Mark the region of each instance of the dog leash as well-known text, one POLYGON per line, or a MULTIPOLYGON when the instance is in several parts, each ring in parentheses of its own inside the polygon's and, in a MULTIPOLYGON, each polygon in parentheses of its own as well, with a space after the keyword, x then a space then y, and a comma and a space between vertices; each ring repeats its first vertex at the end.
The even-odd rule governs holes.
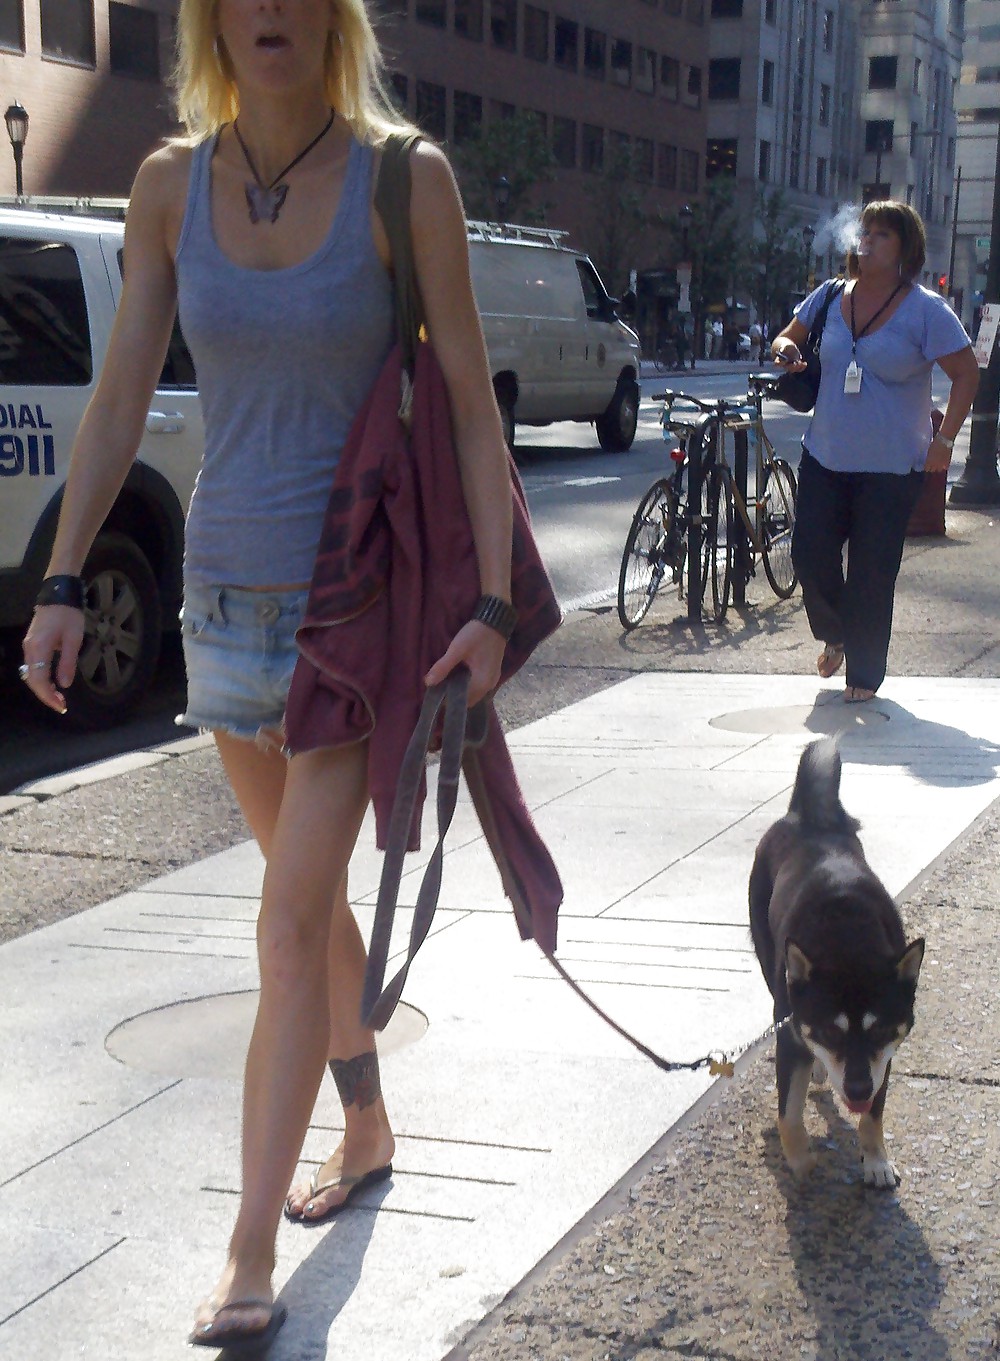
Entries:
MULTIPOLYGON (((379 1032, 384 1029, 399 1002, 413 959, 430 932, 440 892, 445 838, 455 813, 467 729, 469 672, 459 666, 442 682, 428 689, 402 762, 389 827, 362 996, 361 1012, 362 1024, 379 1032), (437 840, 421 879, 404 963, 387 986, 384 981, 405 856, 430 744, 442 708, 444 712, 436 804, 437 840)), ((544 957, 578 997, 616 1033, 664 1072, 708 1070, 710 1076, 734 1077, 735 1062, 742 1051, 712 1051, 693 1060, 670 1060, 657 1053, 618 1023, 591 998, 551 952, 542 949, 544 957)), ((788 1016, 770 1027, 764 1037, 775 1032, 790 1021, 788 1016)))

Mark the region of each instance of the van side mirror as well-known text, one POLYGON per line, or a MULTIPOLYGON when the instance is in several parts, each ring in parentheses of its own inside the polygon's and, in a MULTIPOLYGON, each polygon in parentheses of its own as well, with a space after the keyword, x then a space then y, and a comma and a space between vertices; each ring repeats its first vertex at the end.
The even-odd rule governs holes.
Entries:
POLYGON ((632 289, 628 289, 623 294, 621 298, 616 305, 619 314, 625 321, 630 322, 634 319, 636 313, 637 301, 636 293, 632 289))

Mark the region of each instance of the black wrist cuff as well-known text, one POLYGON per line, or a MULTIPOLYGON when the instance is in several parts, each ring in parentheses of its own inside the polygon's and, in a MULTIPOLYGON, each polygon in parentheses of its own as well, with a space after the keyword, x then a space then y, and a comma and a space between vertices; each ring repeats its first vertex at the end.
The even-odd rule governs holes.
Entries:
POLYGON ((35 601, 35 606, 61 605, 83 610, 85 597, 83 578, 78 576, 68 575, 55 575, 44 579, 35 601))
POLYGON ((518 613, 510 603, 495 595, 482 595, 478 601, 472 616, 473 620, 483 623, 498 632, 505 640, 509 640, 516 626, 518 619, 518 613))

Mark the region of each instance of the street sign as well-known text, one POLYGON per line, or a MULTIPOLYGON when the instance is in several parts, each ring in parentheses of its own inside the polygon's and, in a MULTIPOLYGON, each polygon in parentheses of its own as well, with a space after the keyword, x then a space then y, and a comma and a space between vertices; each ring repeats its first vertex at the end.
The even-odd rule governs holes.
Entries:
POLYGON ((687 314, 691 313, 690 292, 690 287, 689 283, 683 283, 680 288, 677 309, 680 313, 687 314))
POLYGON ((976 250, 989 250, 991 243, 991 238, 987 236, 985 237, 976 237, 976 250))
POLYGON ((974 347, 974 351, 980 368, 988 367, 996 338, 998 327, 1000 323, 1000 303, 989 303, 982 306, 980 325, 974 347))
POLYGON ((682 287, 688 287, 692 280, 692 265, 688 262, 681 262, 676 267, 676 275, 678 284, 682 287))

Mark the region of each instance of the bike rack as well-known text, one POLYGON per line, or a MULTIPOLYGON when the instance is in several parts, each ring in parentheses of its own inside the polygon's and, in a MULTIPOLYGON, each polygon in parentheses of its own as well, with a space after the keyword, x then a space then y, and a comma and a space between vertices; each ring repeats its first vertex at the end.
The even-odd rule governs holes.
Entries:
POLYGON ((687 445, 689 523, 687 549, 687 615, 690 622, 702 622, 701 569, 701 551, 704 534, 704 526, 700 511, 703 459, 702 455, 706 431, 715 419, 713 414, 705 414, 695 423, 687 445))
MULTIPOLYGON (((733 517, 735 537, 732 591, 733 606, 742 607, 746 605, 746 588, 751 568, 750 543, 742 517, 737 514, 733 517)), ((734 457, 733 480, 745 505, 749 506, 747 500, 748 478, 748 428, 744 426, 734 430, 734 457)))

